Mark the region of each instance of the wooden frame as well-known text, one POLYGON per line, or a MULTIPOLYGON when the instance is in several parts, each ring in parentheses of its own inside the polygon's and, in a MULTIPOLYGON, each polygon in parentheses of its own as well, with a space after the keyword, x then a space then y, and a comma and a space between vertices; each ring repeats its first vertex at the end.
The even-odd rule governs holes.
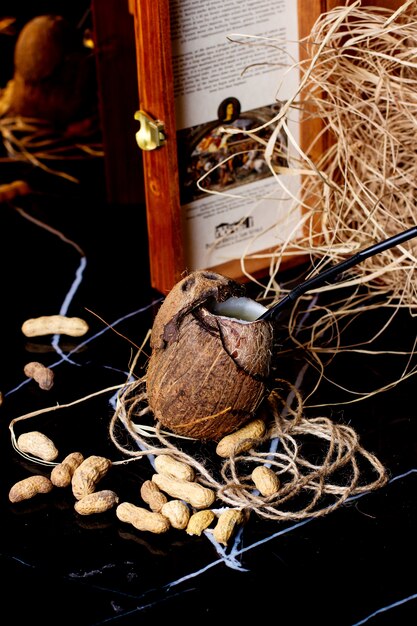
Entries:
POLYGON ((144 179, 148 229, 151 281, 153 287, 163 293, 168 292, 179 279, 184 268, 184 260, 180 214, 179 185, 175 117, 173 98, 173 83, 172 60, 170 45, 170 31, 169 0, 135 0, 134 6, 135 27, 137 50, 138 84, 141 109, 149 114, 155 119, 164 121, 165 145, 160 149, 143 152, 144 179))
MULTIPOLYGON (((177 132, 175 116, 174 91, 170 22, 170 0, 131 0, 134 17, 136 44, 140 109, 154 120, 164 122, 163 137, 165 141, 161 147, 143 152, 144 182, 149 246, 151 281, 153 287, 166 294, 188 269, 185 263, 184 244, 182 232, 179 172, 177 150, 177 132)), ((343 0, 298 0, 296 6, 300 40, 307 35, 319 15, 337 4, 344 4, 343 0)), ((237 260, 209 268, 239 280, 246 280, 241 271, 240 262, 237 260)), ((305 124, 301 119, 300 140, 303 147, 309 146, 313 137, 319 134, 320 122, 305 124)), ((266 274, 269 261, 249 260, 247 264, 248 271, 256 275, 266 274)), ((326 137, 314 146, 316 154, 324 149, 326 137)), ((283 269, 298 261, 292 256, 282 264, 283 269)), ((304 50, 300 45, 300 58, 303 58, 304 50)))

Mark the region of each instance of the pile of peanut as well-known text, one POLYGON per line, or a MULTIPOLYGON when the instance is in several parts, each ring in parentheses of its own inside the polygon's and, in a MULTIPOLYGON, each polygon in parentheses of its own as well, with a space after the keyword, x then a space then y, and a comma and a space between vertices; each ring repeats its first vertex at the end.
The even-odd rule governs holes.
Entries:
MULTIPOLYGON (((21 327, 22 332, 25 336, 30 338, 48 335, 63 334, 73 337, 81 337, 87 333, 89 329, 87 322, 81 318, 77 317, 69 317, 59 314, 55 315, 42 316, 25 320, 21 327)), ((24 374, 38 383, 40 389, 45 390, 50 390, 54 383, 54 373, 52 369, 37 361, 30 361, 24 367, 24 374)))
MULTIPOLYGON (((158 534, 166 532, 171 528, 183 530, 188 534, 200 536, 205 530, 209 530, 217 542, 226 546, 238 526, 247 520, 246 512, 236 508, 226 508, 217 512, 211 508, 216 499, 215 491, 197 482, 195 471, 192 466, 166 454, 156 455, 154 463, 155 472, 150 479, 143 482, 139 492, 141 502, 120 502, 117 494, 109 489, 97 490, 98 484, 113 465, 111 461, 103 456, 91 455, 86 458, 79 452, 72 452, 52 468, 49 478, 43 475, 32 475, 14 484, 9 493, 9 500, 14 504, 41 494, 49 493, 54 487, 63 488, 70 487, 75 500, 74 508, 79 515, 88 515, 102 513, 114 508, 117 517, 121 522, 132 525, 135 529, 158 534)), ((254 420, 250 424, 221 440, 216 449, 218 455, 224 457, 250 448, 265 433, 265 425, 262 420, 254 420)), ((58 459, 58 451, 52 440, 38 430, 21 434, 17 440, 17 446, 21 451, 48 462, 58 459)), ((262 495, 269 496, 277 492, 280 485, 276 474, 270 469, 263 465, 255 468, 252 473, 254 485, 262 495)))

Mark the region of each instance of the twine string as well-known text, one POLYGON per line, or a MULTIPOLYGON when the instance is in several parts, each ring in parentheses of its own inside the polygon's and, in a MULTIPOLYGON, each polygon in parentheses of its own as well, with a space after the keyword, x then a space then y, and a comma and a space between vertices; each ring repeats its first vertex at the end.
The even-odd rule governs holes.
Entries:
POLYGON ((141 457, 147 455, 168 454, 195 468, 199 482, 214 489, 219 500, 228 505, 256 513, 259 517, 271 520, 297 520, 324 515, 342 505, 351 496, 381 487, 387 482, 387 473, 380 461, 373 454, 362 447, 357 434, 349 425, 336 423, 325 417, 308 418, 304 415, 302 397, 298 389, 284 379, 276 379, 277 387, 272 390, 268 398, 268 408, 264 410, 267 427, 266 434, 259 441, 254 441, 251 449, 242 453, 233 454, 225 459, 219 457, 209 465, 206 461, 199 460, 193 452, 187 451, 191 440, 163 430, 160 423, 143 430, 143 418, 151 416, 146 404, 146 377, 127 385, 121 394, 111 423, 110 434, 114 444, 131 457, 141 457), (279 478, 281 485, 277 493, 270 496, 262 496, 257 490, 251 477, 251 473, 256 465, 268 465, 279 478), (116 425, 119 419, 135 441, 135 447, 127 448, 118 441, 116 425), (295 406, 288 406, 286 400, 290 397, 295 400, 295 406), (280 446, 275 450, 272 444, 278 437, 280 446), (307 444, 312 453, 302 452, 307 444), (366 481, 370 469, 373 478, 366 481))

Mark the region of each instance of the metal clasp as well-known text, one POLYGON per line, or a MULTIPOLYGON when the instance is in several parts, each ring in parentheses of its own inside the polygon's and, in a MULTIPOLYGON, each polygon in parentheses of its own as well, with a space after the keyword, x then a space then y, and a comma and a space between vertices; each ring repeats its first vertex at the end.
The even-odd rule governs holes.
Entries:
POLYGON ((153 150, 163 145, 165 141, 164 127, 164 123, 158 120, 154 120, 146 113, 143 110, 135 111, 134 118, 140 122, 140 128, 136 134, 136 140, 140 149, 148 151, 153 150))

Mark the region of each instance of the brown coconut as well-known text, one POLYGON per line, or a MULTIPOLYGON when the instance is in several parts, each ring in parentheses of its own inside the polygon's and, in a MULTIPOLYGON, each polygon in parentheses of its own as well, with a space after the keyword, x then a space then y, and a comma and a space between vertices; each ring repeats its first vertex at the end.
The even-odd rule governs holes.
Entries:
POLYGON ((208 271, 195 271, 176 284, 167 296, 156 315, 151 334, 151 355, 148 365, 146 379, 149 406, 155 417, 162 425, 175 433, 199 439, 217 440, 240 427, 252 418, 267 394, 272 354, 273 328, 269 322, 261 320, 246 322, 214 313, 215 304, 244 294, 243 286, 224 276, 208 271))
POLYGON ((81 38, 75 26, 60 15, 39 15, 27 22, 23 27, 18 37, 14 52, 14 75, 8 86, 9 106, 8 114, 46 120, 52 124, 65 126, 90 114, 95 107, 96 95, 94 62, 89 52, 83 47, 81 38))

